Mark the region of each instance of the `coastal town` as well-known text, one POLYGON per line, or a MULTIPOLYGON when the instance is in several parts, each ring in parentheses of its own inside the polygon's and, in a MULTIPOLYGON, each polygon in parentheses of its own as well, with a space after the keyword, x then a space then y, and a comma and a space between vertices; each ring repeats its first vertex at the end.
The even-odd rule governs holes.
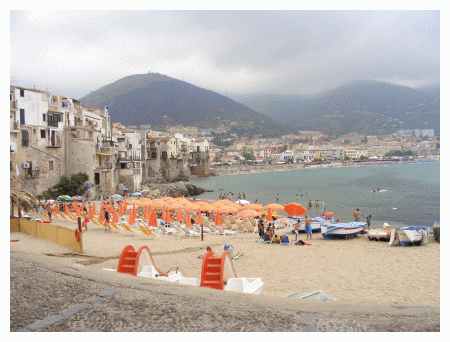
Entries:
POLYGON ((439 136, 431 129, 416 129, 402 130, 386 135, 363 135, 355 133, 334 137, 319 131, 303 131, 278 137, 243 137, 229 132, 224 125, 215 129, 183 126, 170 126, 156 130, 148 125, 125 126, 112 120, 107 108, 95 108, 83 106, 77 99, 53 94, 47 91, 11 85, 10 93, 10 170, 21 182, 22 186, 35 195, 40 195, 57 183, 61 177, 79 173, 89 175, 85 193, 87 199, 107 197, 115 193, 130 193, 142 191, 144 184, 187 180, 192 176, 207 176, 230 173, 249 172, 264 169, 281 169, 302 168, 315 165, 341 165, 422 159, 439 159, 440 149, 439 136))
MULTIPOLYGON (((433 10, 283 10, 126 10, 60 10, 39 4, 37 10, 11 10, 8 15, 10 57, 8 86, 10 96, 9 139, 10 155, 9 184, 9 248, 6 252, 9 300, 6 309, 5 331, 20 332, 429 332, 441 332, 441 273, 440 256, 441 163, 440 92, 441 11, 433 10)), ((237 335, 213 337, 235 339, 237 335)))

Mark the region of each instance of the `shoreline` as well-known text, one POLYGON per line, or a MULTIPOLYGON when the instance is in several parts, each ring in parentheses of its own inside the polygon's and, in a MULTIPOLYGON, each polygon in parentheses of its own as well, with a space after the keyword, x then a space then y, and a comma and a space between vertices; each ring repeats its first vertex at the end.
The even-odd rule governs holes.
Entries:
MULTIPOLYGON (((350 163, 341 163, 319 164, 307 166, 303 164, 286 164, 283 166, 279 165, 275 165, 256 167, 248 166, 244 168, 237 167, 237 168, 232 167, 226 168, 218 168, 212 169, 215 175, 209 177, 242 175, 278 172, 284 172, 301 170, 316 169, 339 168, 348 168, 355 167, 388 165, 409 164, 415 164, 425 162, 435 162, 440 160, 428 159, 426 160, 400 161, 370 162, 350 163)), ((202 179, 207 177, 197 177, 192 180, 202 179)))

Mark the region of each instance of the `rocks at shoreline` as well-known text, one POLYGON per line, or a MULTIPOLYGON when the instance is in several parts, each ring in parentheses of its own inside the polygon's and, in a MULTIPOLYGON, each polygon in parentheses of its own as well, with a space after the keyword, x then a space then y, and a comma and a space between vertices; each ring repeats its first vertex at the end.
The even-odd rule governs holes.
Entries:
POLYGON ((190 197, 199 195, 205 192, 211 191, 212 190, 207 190, 197 186, 191 183, 182 181, 170 183, 146 183, 143 187, 143 192, 145 196, 151 198, 155 198, 167 196, 174 197, 190 197))

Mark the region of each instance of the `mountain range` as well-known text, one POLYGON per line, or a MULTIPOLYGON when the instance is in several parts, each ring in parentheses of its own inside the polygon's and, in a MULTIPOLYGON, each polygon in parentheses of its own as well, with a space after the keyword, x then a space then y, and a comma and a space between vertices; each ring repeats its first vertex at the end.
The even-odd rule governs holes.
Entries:
POLYGON ((337 135, 352 132, 358 132, 364 134, 380 134, 391 133, 400 129, 423 128, 432 128, 439 133, 440 95, 440 88, 438 84, 424 88, 413 88, 379 81, 365 80, 350 82, 334 89, 310 96, 300 95, 276 95, 272 94, 236 96, 236 99, 257 111, 264 113, 281 123, 288 123, 292 129, 313 130, 318 130, 337 135))
POLYGON ((236 95, 231 98, 177 79, 157 73, 147 73, 127 76, 92 92, 80 99, 83 104, 100 107, 108 106, 113 120, 129 125, 150 124, 156 128, 172 125, 185 125, 205 128, 228 127, 233 134, 248 135, 260 134, 268 136, 274 136, 299 130, 319 130, 334 135, 356 132, 363 134, 387 134, 400 129, 423 128, 432 128, 439 133, 440 93, 439 85, 422 88, 413 88, 390 83, 370 80, 354 81, 314 95, 278 95, 274 94, 236 95))
POLYGON ((163 127, 169 125, 186 125, 204 128, 212 128, 220 126, 228 126, 232 132, 242 135, 260 134, 265 135, 273 135, 290 131, 269 117, 253 110, 242 104, 215 92, 198 87, 192 84, 157 73, 147 73, 127 76, 92 92, 80 99, 83 104, 99 107, 107 106, 114 122, 118 121, 128 125, 150 124, 155 127, 163 127))

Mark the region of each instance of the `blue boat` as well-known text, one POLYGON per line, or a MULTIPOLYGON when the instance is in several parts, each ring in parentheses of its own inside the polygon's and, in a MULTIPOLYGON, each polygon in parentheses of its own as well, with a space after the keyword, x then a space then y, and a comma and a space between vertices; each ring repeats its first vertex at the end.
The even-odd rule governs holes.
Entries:
POLYGON ((344 222, 342 223, 337 223, 331 224, 327 226, 322 226, 322 234, 325 239, 346 239, 355 238, 359 234, 363 233, 367 224, 363 222, 344 222))

